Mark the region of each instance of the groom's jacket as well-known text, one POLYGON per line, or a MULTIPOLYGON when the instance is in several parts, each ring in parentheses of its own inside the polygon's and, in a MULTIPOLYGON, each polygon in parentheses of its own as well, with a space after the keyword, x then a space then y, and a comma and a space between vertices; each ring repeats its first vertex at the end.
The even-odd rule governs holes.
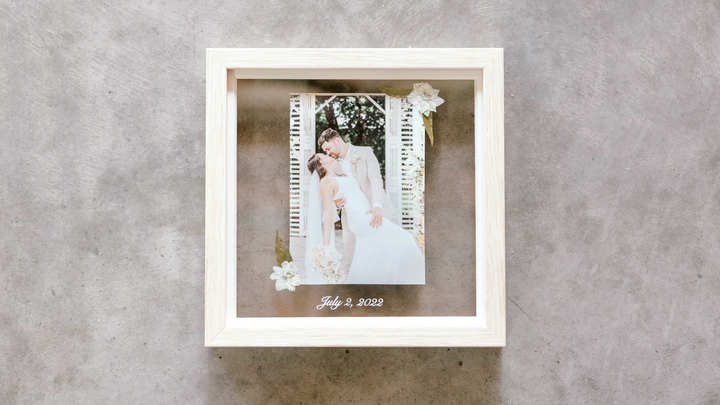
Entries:
MULTIPOLYGON (((394 212, 394 208, 383 187, 383 182, 378 161, 373 152, 372 147, 359 146, 353 145, 351 149, 351 155, 346 157, 349 161, 352 168, 352 176, 357 180, 362 191, 372 204, 379 202, 383 204, 383 217, 390 218, 394 212)), ((345 174, 340 163, 336 161, 333 165, 333 170, 337 173, 345 174)))

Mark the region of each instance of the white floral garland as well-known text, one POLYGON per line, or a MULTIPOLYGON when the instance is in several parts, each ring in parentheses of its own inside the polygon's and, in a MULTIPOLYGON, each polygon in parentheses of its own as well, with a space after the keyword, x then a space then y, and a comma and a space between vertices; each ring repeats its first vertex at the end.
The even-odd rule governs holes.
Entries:
POLYGON ((413 234, 417 243, 424 248, 425 244, 424 213, 425 181, 424 183, 425 169, 425 163, 424 158, 414 154, 408 158, 406 162, 409 166, 408 170, 409 180, 409 185, 412 190, 413 212, 415 219, 415 224, 413 234))

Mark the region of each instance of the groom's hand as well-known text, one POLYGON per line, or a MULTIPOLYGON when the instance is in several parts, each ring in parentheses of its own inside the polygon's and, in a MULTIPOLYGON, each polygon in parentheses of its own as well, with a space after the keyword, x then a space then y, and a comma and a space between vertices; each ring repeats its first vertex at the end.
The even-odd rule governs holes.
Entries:
POLYGON ((382 225, 382 209, 378 207, 373 207, 372 209, 367 211, 366 214, 371 212, 372 216, 372 219, 370 223, 371 228, 377 228, 382 225))
POLYGON ((344 198, 340 198, 340 199, 335 200, 335 205, 336 203, 337 208, 342 209, 345 204, 345 200, 344 198))

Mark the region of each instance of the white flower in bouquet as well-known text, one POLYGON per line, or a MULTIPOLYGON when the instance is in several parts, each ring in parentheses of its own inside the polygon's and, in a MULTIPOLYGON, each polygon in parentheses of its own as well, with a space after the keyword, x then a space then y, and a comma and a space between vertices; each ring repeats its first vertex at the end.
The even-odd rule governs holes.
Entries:
POLYGON ((408 102, 417 107, 420 113, 424 114, 425 116, 429 116, 429 111, 436 112, 436 107, 444 103, 444 100, 438 96, 439 90, 433 89, 432 86, 427 83, 415 83, 413 86, 413 90, 407 97, 408 102))
POLYGON ((327 284, 338 284, 341 278, 340 274, 336 273, 331 274, 333 275, 327 276, 325 278, 327 284))
POLYGON ((339 260, 341 256, 339 252, 337 252, 337 250, 333 248, 328 248, 325 253, 325 257, 329 262, 333 262, 339 260))
POLYGON ((325 267, 327 265, 327 261, 326 257, 325 247, 321 245, 318 245, 311 248, 311 262, 313 266, 318 269, 325 267))
POLYGON ((296 286, 301 285, 297 265, 293 262, 288 262, 286 261, 282 263, 282 267, 273 266, 274 273, 270 276, 270 280, 276 280, 276 291, 279 291, 283 289, 287 289, 290 291, 294 291, 296 286))
POLYGON ((332 267, 328 266, 326 266, 322 268, 323 270, 322 272, 323 276, 329 277, 333 275, 335 272, 335 271, 332 267))
POLYGON ((326 259, 325 254, 325 250, 322 248, 318 249, 317 249, 315 253, 315 259, 319 261, 325 261, 326 259))
POLYGON ((319 245, 311 248, 311 263, 315 270, 325 277, 326 282, 331 284, 339 282, 341 277, 340 273, 341 271, 340 260, 342 256, 334 247, 319 245))

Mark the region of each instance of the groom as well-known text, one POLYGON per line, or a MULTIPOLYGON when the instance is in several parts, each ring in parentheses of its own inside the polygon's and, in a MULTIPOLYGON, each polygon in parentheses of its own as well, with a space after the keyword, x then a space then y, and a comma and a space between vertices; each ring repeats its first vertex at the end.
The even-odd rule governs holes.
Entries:
MULTIPOLYGON (((382 224, 383 217, 390 218, 395 211, 383 188, 383 182, 378 161, 371 147, 355 146, 344 142, 337 131, 328 128, 320 136, 318 140, 318 146, 328 155, 336 160, 333 165, 333 171, 339 174, 343 174, 357 180, 362 191, 372 204, 372 208, 367 213, 372 213, 371 227, 376 228, 382 224)), ((348 270, 351 263, 355 245, 355 239, 347 223, 347 215, 343 212, 342 218, 343 240, 345 253, 343 257, 343 267, 348 270)), ((344 199, 340 199, 336 201, 337 208, 342 208, 345 203, 344 199)))

